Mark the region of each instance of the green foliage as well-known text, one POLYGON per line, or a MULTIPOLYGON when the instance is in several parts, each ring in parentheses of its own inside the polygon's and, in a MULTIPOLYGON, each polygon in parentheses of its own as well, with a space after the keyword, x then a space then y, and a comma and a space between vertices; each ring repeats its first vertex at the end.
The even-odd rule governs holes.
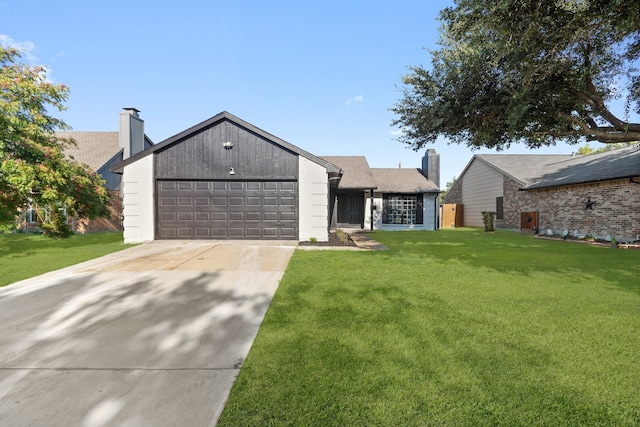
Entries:
POLYGON ((589 143, 586 143, 585 145, 578 148, 577 154, 582 155, 588 155, 593 154, 610 151, 614 149, 626 147, 633 145, 630 143, 623 143, 607 144, 603 146, 596 148, 591 147, 589 143))
POLYGON ((340 241, 340 242, 345 243, 347 243, 349 240, 349 236, 341 229, 337 229, 336 231, 336 235, 340 241))
POLYGON ((484 231, 487 232, 491 232, 495 231, 495 222, 496 212, 483 211, 482 213, 481 211, 484 227, 484 231))
POLYGON ((22 56, 16 49, 0 47, 0 223, 7 224, 15 221, 18 214, 30 205, 35 206, 44 233, 59 236, 67 236, 69 231, 65 223, 64 213, 60 208, 66 209, 66 214, 91 219, 108 215, 109 196, 101 178, 85 166, 65 157, 63 150, 66 146, 74 144, 73 140, 58 138, 55 133, 55 129, 69 129, 66 124, 48 113, 49 109, 63 111, 69 88, 63 85, 49 83, 46 78, 46 71, 44 67, 26 65, 18 62, 22 56))
POLYGON ((577 143, 584 139, 612 143, 640 140, 640 123, 629 123, 628 117, 618 117, 609 110, 610 102, 622 96, 626 97, 627 112, 633 105, 640 113, 640 76, 634 64, 640 57, 640 16, 627 0, 457 0, 454 7, 445 8, 438 16, 442 23, 439 50, 432 51, 432 68, 413 67, 404 80, 404 96, 391 110, 398 115, 393 124, 402 127, 404 133, 400 140, 416 150, 444 135, 455 143, 464 143, 470 147, 507 148, 513 143, 523 143, 532 148, 554 144, 560 137, 570 143, 577 143))
POLYGON ((0 234, 0 287, 11 283, 98 257, 130 247, 122 243, 122 232, 115 233, 99 233, 80 235, 74 235, 66 239, 49 238, 39 234, 32 234, 14 233, 0 234))
POLYGON ((457 178, 457 177, 454 176, 451 180, 446 182, 446 184, 445 189, 441 191, 440 196, 440 204, 444 204, 444 201, 447 195, 453 186, 457 178))
POLYGON ((638 425, 640 371, 638 367, 640 315, 639 251, 623 251, 559 241, 545 241, 516 233, 486 234, 476 228, 430 232, 375 232, 372 236, 391 250, 383 252, 296 251, 287 269, 241 371, 218 425, 223 426, 488 426, 575 425, 628 426, 638 425))

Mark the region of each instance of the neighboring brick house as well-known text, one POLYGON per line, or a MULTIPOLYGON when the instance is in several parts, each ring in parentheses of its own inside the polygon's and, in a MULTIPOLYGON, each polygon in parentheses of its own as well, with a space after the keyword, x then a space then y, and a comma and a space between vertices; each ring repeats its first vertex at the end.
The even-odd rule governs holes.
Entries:
POLYGON ((548 166, 532 183, 522 188, 526 200, 520 207, 525 211, 536 210, 540 212, 540 231, 549 230, 556 234, 565 230, 582 234, 590 234, 597 238, 614 237, 619 241, 640 240, 640 149, 637 145, 586 156, 581 156, 548 166))
POLYGON ((565 230, 572 233, 591 234, 597 237, 615 236, 619 240, 636 240, 640 234, 640 162, 640 152, 634 146, 586 156, 554 155, 515 155, 505 154, 475 155, 469 163, 446 197, 445 202, 464 204, 464 226, 482 226, 481 211, 493 211, 497 213, 496 228, 518 229, 527 228, 522 218, 536 216, 537 226, 542 233, 549 229, 555 234, 560 234, 565 230))
POLYGON ((571 155, 503 154, 483 154, 474 155, 453 185, 445 198, 444 203, 449 204, 464 204, 464 226, 479 227, 483 226, 482 211, 497 212, 496 228, 520 229, 520 215, 522 211, 519 205, 524 195, 518 190, 532 182, 532 177, 538 176, 547 164, 573 158, 571 155))
MULTIPOLYGON (((120 195, 121 175, 112 173, 109 168, 138 151, 151 147, 153 144, 149 138, 144 135, 144 125, 138 114, 138 110, 126 107, 124 112, 120 113, 119 131, 113 132, 87 131, 72 131, 56 132, 57 136, 64 138, 72 138, 77 144, 65 149, 65 154, 78 162, 86 165, 93 171, 100 175, 106 182, 106 187, 110 194, 110 202, 109 209, 111 214, 109 218, 98 218, 93 220, 73 217, 67 219, 73 232, 82 233, 122 230, 122 204, 120 195), (137 144, 133 142, 137 139, 142 142, 137 144)), ((38 229, 37 219, 33 213, 32 209, 27 209, 25 213, 19 220, 19 227, 24 231, 34 231, 38 229)))

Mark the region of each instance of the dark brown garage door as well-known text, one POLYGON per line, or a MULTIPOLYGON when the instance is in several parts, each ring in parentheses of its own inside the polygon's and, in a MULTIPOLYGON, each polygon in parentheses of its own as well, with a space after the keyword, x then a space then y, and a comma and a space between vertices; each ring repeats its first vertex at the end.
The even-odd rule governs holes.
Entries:
POLYGON ((157 184, 157 223, 156 234, 158 239, 298 239, 297 193, 297 183, 292 181, 189 181, 177 180, 173 181, 159 180, 157 184))

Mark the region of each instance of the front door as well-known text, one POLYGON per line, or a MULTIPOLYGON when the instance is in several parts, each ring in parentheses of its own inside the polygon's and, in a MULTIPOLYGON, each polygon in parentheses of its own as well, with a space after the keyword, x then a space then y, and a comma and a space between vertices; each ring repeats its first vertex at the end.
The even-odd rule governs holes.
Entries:
POLYGON ((364 223, 364 193, 340 193, 338 196, 338 208, 337 223, 342 224, 357 225, 362 227, 364 223))

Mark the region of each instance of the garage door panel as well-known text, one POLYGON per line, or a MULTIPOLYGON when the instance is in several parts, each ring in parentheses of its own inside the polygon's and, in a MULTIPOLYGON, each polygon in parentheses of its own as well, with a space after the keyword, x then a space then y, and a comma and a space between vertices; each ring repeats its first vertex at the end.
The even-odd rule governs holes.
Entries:
POLYGON ((177 205, 177 201, 175 197, 170 197, 164 196, 159 198, 159 202, 160 206, 175 206, 177 205))
POLYGON ((217 239, 297 239, 297 183, 292 181, 225 181, 157 181, 157 237, 163 239, 179 238, 200 239, 212 238, 217 239))
POLYGON ((265 182, 263 185, 263 189, 266 190, 277 190, 278 188, 278 183, 276 182, 265 182))
POLYGON ((244 212, 230 212, 229 215, 229 221, 234 222, 244 222, 245 218, 244 212))
POLYGON ((280 221, 283 222, 294 222, 295 220, 295 214, 291 212, 281 212, 280 215, 280 221))
POLYGON ((280 206, 295 206, 295 201, 294 197, 281 197, 280 200, 280 206))
POLYGON ((227 197, 225 196, 215 196, 211 198, 212 200, 212 205, 217 206, 227 206, 227 197))

